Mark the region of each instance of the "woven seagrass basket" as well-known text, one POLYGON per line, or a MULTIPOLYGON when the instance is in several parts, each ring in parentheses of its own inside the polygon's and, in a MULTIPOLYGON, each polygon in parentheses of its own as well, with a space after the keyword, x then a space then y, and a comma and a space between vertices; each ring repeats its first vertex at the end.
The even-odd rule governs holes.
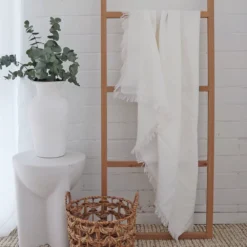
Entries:
POLYGON ((65 202, 66 200, 66 208, 68 224, 68 232, 70 247, 134 247, 136 236, 136 211, 138 206, 139 194, 137 193, 133 202, 130 201, 123 198, 113 197, 108 196, 104 197, 99 196, 82 198, 83 199, 72 201, 71 194, 67 191, 65 202))

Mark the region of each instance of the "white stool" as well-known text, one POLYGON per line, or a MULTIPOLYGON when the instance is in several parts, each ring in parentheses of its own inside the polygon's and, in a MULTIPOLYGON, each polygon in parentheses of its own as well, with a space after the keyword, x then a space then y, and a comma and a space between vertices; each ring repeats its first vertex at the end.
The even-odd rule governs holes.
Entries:
POLYGON ((63 157, 51 159, 39 158, 33 151, 18 154, 13 157, 13 162, 15 171, 16 183, 17 206, 18 222, 19 247, 37 247, 41 245, 48 244, 54 247, 68 247, 67 221, 65 211, 65 193, 73 188, 78 180, 81 176, 85 165, 85 155, 80 153, 75 153, 69 152, 63 157))

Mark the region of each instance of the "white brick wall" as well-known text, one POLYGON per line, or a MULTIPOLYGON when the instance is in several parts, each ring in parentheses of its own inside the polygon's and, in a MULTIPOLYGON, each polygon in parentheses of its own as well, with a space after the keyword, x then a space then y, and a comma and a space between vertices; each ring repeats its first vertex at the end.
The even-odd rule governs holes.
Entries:
MULTIPOLYGON (((247 222, 247 86, 247 0, 215 0, 216 14, 216 116, 215 213, 215 223, 247 222)), ((81 84, 81 88, 65 85, 64 94, 68 97, 71 107, 69 145, 71 149, 85 152, 88 157, 87 166, 82 179, 74 191, 74 196, 79 197, 100 193, 100 75, 100 0, 23 0, 23 18, 31 21, 42 35, 47 35, 49 16, 59 16, 63 19, 62 29, 61 44, 71 46, 79 53, 80 67, 79 80, 81 84)), ((109 94, 108 99, 109 111, 108 115, 109 127, 109 137, 108 157, 127 160, 132 159, 130 152, 135 142, 136 124, 136 109, 134 105, 115 100, 109 94)), ((136 190, 140 190, 141 196, 139 222, 159 222, 153 213, 154 209, 152 205, 154 197, 150 184, 142 169, 136 168, 132 169, 110 169, 109 174, 109 188, 110 194, 121 195, 132 199, 136 190)), ((109 20, 108 25, 108 69, 109 85, 114 85, 118 79, 121 62, 119 54, 119 46, 122 33, 119 20, 109 20)), ((164 8, 166 1, 160 0, 109 0, 109 10, 123 11, 135 8, 164 8)), ((199 137, 200 157, 205 157, 207 153, 207 125, 207 99, 206 94, 202 92, 200 100, 200 116, 199 137)), ((196 222, 202 223, 205 221, 206 187, 206 170, 202 167, 199 178, 196 211, 196 222)), ((202 23, 201 48, 201 85, 205 85, 207 81, 207 61, 206 24, 205 19, 202 23)), ((173 8, 181 1, 188 9, 192 6, 190 2, 199 8, 206 9, 206 0, 194 0, 188 1, 171 0, 169 7, 173 8)), ((22 137, 23 142, 27 139, 28 131, 22 137)), ((27 44, 25 35, 24 37, 24 49, 27 44)))

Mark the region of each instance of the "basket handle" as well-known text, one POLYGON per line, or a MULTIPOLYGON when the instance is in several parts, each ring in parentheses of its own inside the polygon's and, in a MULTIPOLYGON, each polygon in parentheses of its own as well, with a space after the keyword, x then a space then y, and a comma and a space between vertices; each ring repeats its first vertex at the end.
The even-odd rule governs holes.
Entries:
POLYGON ((72 200, 71 195, 71 193, 70 192, 66 192, 65 199, 65 203, 66 205, 70 204, 72 200))
POLYGON ((133 207, 136 212, 139 202, 139 192, 136 192, 135 197, 133 203, 133 207))

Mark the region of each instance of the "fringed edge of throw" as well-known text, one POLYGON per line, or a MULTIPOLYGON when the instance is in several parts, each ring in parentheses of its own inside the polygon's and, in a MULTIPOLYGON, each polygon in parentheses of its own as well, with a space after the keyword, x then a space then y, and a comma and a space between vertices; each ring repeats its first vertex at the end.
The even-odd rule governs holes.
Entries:
POLYGON ((158 125, 155 125, 150 131, 149 133, 144 140, 143 140, 138 143, 136 143, 136 145, 132 151, 131 153, 136 155, 137 162, 141 163, 145 163, 145 162, 141 156, 140 151, 141 153, 141 149, 145 148, 157 135, 158 125))
MULTIPOLYGON (((132 149, 132 154, 135 154, 136 158, 138 163, 143 163, 144 169, 144 173, 147 175, 150 182, 153 185, 155 193, 156 191, 156 189, 154 185, 155 181, 154 177, 153 177, 149 171, 149 164, 143 160, 140 150, 145 147, 157 136, 158 126, 158 125, 151 130, 149 134, 146 138, 142 143, 143 144, 137 144, 133 150, 132 149)), ((158 202, 157 201, 154 203, 155 207, 155 211, 156 215, 160 218, 161 221, 164 226, 168 226, 168 220, 160 208, 160 206, 158 202)))
MULTIPOLYGON (((161 221, 162 224, 166 227, 168 226, 169 222, 166 216, 162 211, 160 205, 160 203, 156 201, 155 202, 154 204, 155 208, 155 213, 161 221)), ((150 182, 152 185, 155 181, 155 180, 151 174, 150 175, 149 169, 149 165, 146 163, 144 163, 144 173, 147 175, 150 182)), ((155 191, 156 193, 156 188, 155 191)), ((173 236, 172 233, 171 235, 173 236)))
MULTIPOLYGON (((154 203, 155 207, 155 213, 161 221, 161 222, 166 228, 168 225, 168 220, 164 213, 162 211, 160 207, 159 201, 154 203)), ((154 178, 149 171, 149 165, 140 159, 139 160, 138 163, 143 163, 144 168, 144 172, 147 176, 149 180, 152 185, 155 183, 155 179, 154 178)), ((140 158, 141 157, 137 155, 139 154, 137 152, 135 153, 138 160, 138 157, 140 158)), ((175 235, 170 232, 170 233, 175 240, 175 235)), ((153 190, 156 192, 156 189, 153 190)))
POLYGON ((132 103, 135 102, 135 103, 138 102, 137 99, 138 98, 134 95, 128 95, 128 96, 122 93, 121 91, 121 87, 119 84, 119 87, 114 89, 117 91, 114 91, 114 98, 117 98, 121 100, 125 100, 124 101, 132 103))
POLYGON ((181 233, 175 233, 175 232, 169 225, 168 230, 169 232, 173 238, 177 241, 179 241, 179 237, 185 232, 188 231, 190 231, 188 232, 193 231, 194 226, 193 222, 194 212, 193 210, 193 213, 192 213, 190 218, 187 223, 184 227, 180 232, 181 233))
MULTIPOLYGON (((178 242, 179 240, 179 238, 184 232, 188 231, 192 231, 192 228, 194 228, 194 225, 192 224, 191 223, 193 219, 194 213, 191 215, 190 219, 183 229, 179 234, 174 231, 172 227, 169 226, 169 222, 165 214, 162 212, 160 204, 157 200, 154 204, 155 208, 155 213, 161 221, 162 224, 166 227, 168 227, 168 230, 173 239, 177 241, 178 242)), ((149 167, 148 163, 144 162, 140 154, 141 153, 134 149, 132 152, 135 154, 137 159, 138 163, 143 163, 144 168, 144 172, 148 177, 149 180, 152 185, 155 183, 155 179, 154 178, 149 171, 149 167)), ((156 192, 156 190, 154 187, 154 191, 156 192)), ((155 137, 155 132, 154 135, 155 137)))
POLYGON ((115 85, 114 94, 114 98, 118 98, 125 101, 130 102, 137 102, 137 95, 127 95, 122 93, 121 89, 122 83, 125 79, 127 63, 128 51, 127 50, 129 31, 129 23, 128 19, 130 15, 130 13, 124 12, 120 19, 122 23, 122 28, 124 32, 121 44, 121 58, 123 62, 123 64, 120 71, 120 79, 116 86, 115 85))
MULTIPOLYGON (((144 140, 140 143, 136 145, 132 151, 132 154, 134 154, 138 163, 142 163, 144 168, 144 173, 148 176, 149 182, 153 185, 154 189, 155 193, 156 192, 155 183, 155 179, 151 174, 149 170, 149 164, 143 160, 143 158, 141 154, 141 150, 147 146, 157 135, 159 128, 158 124, 156 126, 152 128, 150 132, 144 140)), ((161 222, 166 228, 168 225, 168 230, 174 240, 179 241, 179 238, 183 232, 187 231, 190 226, 191 221, 193 217, 193 215, 192 214, 191 218, 184 228, 181 234, 177 234, 170 226, 169 228, 169 222, 166 216, 162 211, 160 203, 156 200, 154 204, 155 208, 155 213, 161 221, 161 222)))

